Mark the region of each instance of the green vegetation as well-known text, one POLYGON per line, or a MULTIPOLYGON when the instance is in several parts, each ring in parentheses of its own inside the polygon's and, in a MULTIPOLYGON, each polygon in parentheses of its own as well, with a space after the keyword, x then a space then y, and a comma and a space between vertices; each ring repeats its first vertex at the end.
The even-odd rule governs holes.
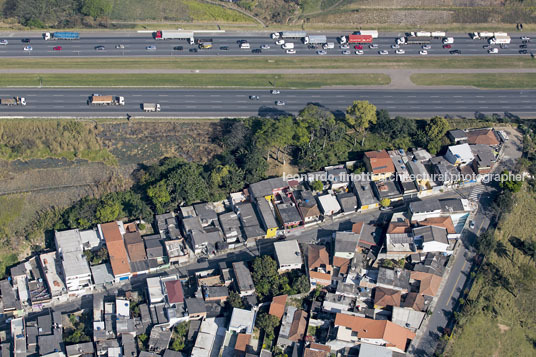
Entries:
POLYGON ((188 12, 193 21, 210 21, 233 22, 252 22, 251 18, 237 11, 231 10, 225 7, 194 0, 181 0, 188 8, 188 12))
POLYGON ((173 328, 172 339, 172 341, 170 345, 170 349, 176 351, 181 351, 185 349, 186 345, 186 337, 188 332, 189 326, 189 322, 182 322, 177 325, 173 328))
POLYGON ((229 305, 233 307, 234 308, 244 308, 244 303, 240 294, 233 290, 232 289, 229 293, 228 301, 229 305))
POLYGON ((59 87, 63 86, 88 87, 124 87, 128 86, 151 87, 171 86, 176 87, 272 87, 276 86, 282 88, 318 88, 333 85, 385 85, 391 83, 388 75, 370 73, 368 74, 333 74, 328 76, 321 74, 295 75, 291 74, 229 74, 222 76, 211 74, 115 74, 111 75, 103 74, 5 74, 0 77, 0 86, 28 86, 59 87))
POLYGON ((109 258, 108 251, 106 247, 102 247, 102 248, 95 252, 94 252, 90 250, 85 250, 84 253, 90 265, 98 265, 108 260, 109 258))
POLYGON ((81 159, 92 161, 101 161, 111 165, 116 164, 116 159, 104 147, 96 135, 94 128, 87 124, 69 120, 42 120, 38 121, 26 120, 0 120, 0 159, 7 160, 26 160, 38 158, 65 158, 70 160, 81 159))
POLYGON ((64 341, 67 343, 74 344, 78 343, 91 341, 92 329, 91 323, 92 317, 87 311, 80 316, 73 314, 69 314, 69 320, 72 326, 73 327, 65 329, 64 337, 64 341))
POLYGON ((266 336, 269 340, 273 340, 275 336, 274 331, 280 324, 279 318, 273 315, 266 313, 260 313, 255 322, 256 327, 264 331, 266 336))
POLYGON ((8 253, 6 254, 0 254, 0 279, 3 279, 7 274, 7 270, 6 272, 7 267, 13 265, 18 262, 18 257, 16 254, 12 253, 8 253))
POLYGON ((422 73, 410 75, 411 81, 419 85, 433 86, 444 85, 475 86, 473 87, 492 89, 513 89, 517 88, 524 89, 531 89, 536 88, 536 73, 463 73, 465 74, 450 73, 446 74, 422 73))
POLYGON ((0 197, 0 207, 6 207, 10 208, 6 210, 0 210, 0 239, 4 239, 12 233, 10 228, 11 224, 20 214, 24 205, 25 201, 25 195, 5 195, 0 197))

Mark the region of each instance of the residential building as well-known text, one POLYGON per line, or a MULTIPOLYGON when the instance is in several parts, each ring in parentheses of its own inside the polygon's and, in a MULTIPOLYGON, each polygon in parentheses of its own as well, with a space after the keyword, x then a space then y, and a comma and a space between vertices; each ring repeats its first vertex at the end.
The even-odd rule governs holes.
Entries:
POLYGON ((449 146, 445 155, 445 159, 452 164, 457 166, 470 164, 474 158, 474 156, 468 143, 462 144, 457 145, 449 146))
POLYGON ((94 356, 95 351, 94 346, 92 342, 83 342, 85 343, 80 343, 66 346, 66 352, 68 357, 83 357, 94 356))
POLYGON ((166 254, 168 258, 170 263, 174 263, 183 264, 189 261, 190 257, 189 251, 184 239, 180 238, 182 239, 168 240, 163 242, 166 250, 166 254))
POLYGON ((475 172, 479 174, 486 174, 490 173, 493 167, 496 160, 494 155, 493 150, 490 146, 481 144, 470 145, 472 151, 474 155, 474 159, 472 163, 472 167, 475 172))
POLYGON ((58 232, 58 231, 55 232, 55 240, 58 259, 61 261, 65 286, 69 292, 76 292, 83 291, 84 289, 92 284, 91 277, 91 272, 87 260, 83 254, 83 245, 79 230, 76 229, 58 232))
POLYGON ((363 211, 370 209, 377 208, 379 207, 379 202, 376 198, 373 191, 372 186, 372 182, 366 181, 360 181, 354 180, 353 185, 353 191, 358 199, 358 210, 363 211))
POLYGON ((443 157, 435 157, 430 160, 434 176, 434 181, 436 185, 448 187, 456 183, 460 180, 460 174, 457 167, 452 164, 447 160, 443 157))
POLYGON ((248 202, 237 204, 234 206, 237 213, 241 222, 242 234, 248 242, 254 243, 256 239, 263 238, 266 236, 266 231, 262 229, 260 225, 259 220, 255 211, 252 204, 248 202))
POLYGON ((111 285, 115 281, 110 263, 105 263, 97 265, 91 266, 91 271, 93 279, 95 286, 101 288, 107 285, 111 285))
POLYGON ((373 151, 365 152, 364 155, 363 160, 365 164, 368 171, 371 175, 372 180, 378 180, 387 178, 393 175, 395 171, 395 168, 391 159, 389 155, 385 149, 380 151, 373 151))
POLYGON ((263 198, 257 199, 257 206, 261 220, 265 233, 266 238, 273 238, 276 236, 278 227, 273 211, 271 207, 271 202, 263 198))
POLYGON ((345 193, 340 193, 336 195, 338 201, 342 210, 342 213, 352 213, 356 211, 358 207, 357 199, 356 195, 350 192, 343 192, 345 193))
POLYGON ((253 311, 237 308, 233 308, 229 325, 228 330, 233 332, 240 333, 252 334, 256 316, 255 311, 253 311))
POLYGON ((169 305, 182 304, 184 303, 184 294, 182 284, 180 280, 164 280, 165 293, 167 301, 169 305))
POLYGON ((317 196, 317 200, 318 200, 321 211, 322 212, 324 216, 331 216, 336 214, 340 212, 341 211, 341 207, 335 196, 329 193, 328 194, 322 195, 317 196))
POLYGON ((447 137, 455 144, 459 144, 466 143, 468 138, 466 132, 462 130, 456 129, 452 130, 447 131, 447 137))
POLYGON ((212 351, 214 343, 218 329, 218 325, 214 318, 207 318, 201 322, 201 325, 193 348, 191 353, 191 357, 202 357, 211 356, 212 351))
POLYGON ((337 190, 346 189, 350 182, 348 173, 346 169, 342 166, 337 166, 326 169, 327 178, 330 184, 330 190, 337 190))
POLYGON ((275 255, 279 265, 279 272, 283 272, 288 271, 295 269, 301 269, 302 264, 303 264, 301 252, 297 240, 285 240, 285 241, 274 242, 275 255))
POLYGON ((225 286, 206 286, 208 287, 203 287, 203 294, 205 301, 212 302, 217 302, 221 303, 226 301, 227 300, 229 295, 229 291, 227 287, 225 286))
POLYGON ((435 199, 430 199, 426 200, 410 202, 408 206, 408 210, 410 217, 411 221, 420 221, 428 218, 437 217, 441 216, 442 212, 442 208, 439 200, 435 199))
POLYGON ((145 261, 147 260, 147 257, 143 240, 140 233, 136 228, 132 231, 127 231, 123 236, 123 237, 131 265, 132 270, 132 263, 136 262, 145 261))
POLYGON ((172 331, 165 327, 156 325, 152 327, 149 338, 148 347, 149 351, 154 353, 158 355, 167 348, 171 339, 172 331))
POLYGON ((295 195, 297 202, 298 208, 303 219, 305 224, 317 221, 319 220, 321 214, 317 203, 311 191, 302 189, 304 190, 297 190, 295 195))
POLYGON ((378 271, 377 286, 401 291, 402 292, 408 292, 410 289, 410 271, 403 269, 396 268, 395 270, 382 267, 380 267, 378 271))
POLYGON ((372 188, 374 193, 379 201, 386 199, 393 201, 401 200, 403 197, 403 193, 400 188, 398 182, 390 179, 385 180, 376 180, 371 183, 372 188))
POLYGON ((412 271, 410 275, 410 279, 414 281, 419 281, 419 294, 421 295, 433 297, 437 295, 442 278, 438 275, 429 273, 416 271, 412 271))
POLYGON ((272 200, 274 194, 280 192, 284 189, 288 187, 288 183, 281 177, 273 178, 257 182, 249 185, 249 190, 254 199, 258 201, 260 198, 264 198, 267 200, 272 200))
POLYGON ((207 311, 205 303, 203 299, 197 298, 186 298, 185 303, 189 318, 192 319, 201 319, 206 318, 207 314, 207 311))
POLYGON ((391 321, 399 326, 407 328, 414 332, 416 332, 420 328, 426 314, 426 313, 421 311, 417 311, 411 308, 406 308, 402 307, 394 306, 392 310, 392 314, 391 321))
POLYGON ((338 231, 334 233, 335 237, 334 238, 335 242, 334 247, 334 256, 347 259, 352 259, 355 255, 359 238, 359 235, 352 232, 346 232, 338 231))
POLYGON ((239 261, 232 264, 235 277, 235 281, 238 289, 241 296, 245 296, 253 294, 255 291, 255 287, 249 270, 243 261, 239 261))
POLYGON ((333 313, 335 313, 352 310, 355 306, 355 297, 350 297, 348 296, 331 293, 328 292, 325 297, 322 306, 323 310, 333 313))
POLYGON ((391 307, 396 306, 400 306, 401 298, 401 291, 382 287, 375 287, 374 304, 374 309, 381 309, 389 306, 391 307))
POLYGON ((213 207, 211 203, 199 203, 193 205, 196 215, 200 220, 202 227, 212 226, 214 227, 218 227, 218 215, 213 207))
POLYGON ((218 216, 221 227, 223 232, 224 238, 227 243, 233 243, 241 240, 240 220, 237 214, 233 212, 227 212, 221 214, 218 216))
POLYGON ((424 163, 428 162, 431 158, 432 160, 432 155, 426 150, 422 148, 417 148, 419 149, 415 149, 412 151, 413 157, 413 159, 419 162, 424 163))
POLYGON ((499 141, 495 132, 493 129, 485 128, 480 129, 474 129, 467 132, 467 143, 471 145, 480 144, 491 146, 495 147, 499 145, 499 141))
POLYGON ((416 160, 414 160, 407 163, 408 170, 415 180, 415 183, 419 192, 426 191, 432 189, 433 182, 427 169, 423 163, 416 160))
POLYGON ((281 320, 284 314, 288 295, 279 295, 281 296, 277 296, 273 297, 269 310, 269 314, 277 317, 281 320))
POLYGON ((306 311, 296 309, 294 306, 287 306, 282 321, 279 334, 277 341, 277 345, 282 347, 286 347, 291 346, 295 342, 301 341, 305 337, 308 315, 306 311))
POLYGON ((333 269, 330 263, 330 258, 327 250, 325 246, 312 245, 308 245, 307 250, 307 260, 308 272, 312 290, 317 286, 327 286, 331 285, 331 278, 333 271, 333 269))
POLYGON ((418 227, 413 229, 413 236, 415 245, 417 249, 423 252, 441 252, 446 253, 449 249, 449 243, 447 237, 447 231, 445 228, 434 226, 424 226, 422 227, 418 227))
POLYGON ((108 251, 113 274, 116 280, 117 281, 129 279, 131 273, 127 251, 125 247, 121 230, 123 226, 122 222, 110 222, 98 226, 100 234, 104 237, 108 251))

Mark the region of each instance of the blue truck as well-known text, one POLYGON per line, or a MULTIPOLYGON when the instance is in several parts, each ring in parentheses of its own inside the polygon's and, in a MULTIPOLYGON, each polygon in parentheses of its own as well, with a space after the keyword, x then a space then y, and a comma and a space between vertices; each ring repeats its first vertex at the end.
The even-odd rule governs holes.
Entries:
POLYGON ((53 32, 55 33, 45 32, 47 33, 43 33, 43 36, 44 40, 77 40, 81 37, 80 36, 78 32, 53 32))

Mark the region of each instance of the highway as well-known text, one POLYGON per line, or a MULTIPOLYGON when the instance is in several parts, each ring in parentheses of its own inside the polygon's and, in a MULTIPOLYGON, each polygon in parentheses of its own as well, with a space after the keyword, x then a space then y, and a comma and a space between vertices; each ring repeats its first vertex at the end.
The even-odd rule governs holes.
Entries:
POLYGON ((271 95, 268 89, 168 89, 118 88, 114 89, 46 88, 12 88, 0 90, 0 99, 18 96, 26 98, 27 106, 0 106, 0 117, 78 117, 125 117, 127 113, 134 117, 181 117, 188 118, 243 117, 255 115, 270 116, 287 113, 296 114, 310 102, 324 106, 335 113, 341 114, 354 100, 368 100, 381 109, 387 109, 392 115, 404 115, 412 117, 429 117, 435 115, 458 115, 472 118, 477 111, 488 114, 509 112, 522 117, 534 117, 536 113, 536 90, 498 90, 452 89, 394 90, 375 89, 371 90, 336 89, 316 90, 281 90, 280 95, 271 95), (125 106, 91 106, 86 103, 92 93, 125 97, 125 106), (140 109, 143 102, 160 103, 163 110, 159 113, 145 113, 140 109), (286 105, 275 105, 277 100, 284 101, 286 105), (259 96, 258 100, 249 99, 251 95, 259 96))
MULTIPOLYGON (((214 45, 212 49, 198 49, 196 53, 189 50, 197 49, 197 45, 189 45, 186 40, 155 40, 150 33, 81 33, 79 40, 52 40, 46 41, 38 34, 26 35, 19 33, 0 33, 0 40, 8 40, 8 45, 0 45, 0 57, 106 57, 137 56, 155 57, 170 56, 180 57, 185 56, 197 57, 210 56, 295 56, 287 53, 270 38, 269 34, 211 33, 196 34, 196 38, 212 38, 214 45), (238 40, 246 40, 251 44, 251 49, 239 49, 238 40), (260 49, 261 45, 270 45, 270 49, 263 49, 259 55, 251 52, 255 49, 260 49), (23 50, 26 45, 32 46, 32 51, 23 50), (150 45, 156 46, 156 50, 146 50, 150 45), (21 39, 30 39, 30 44, 23 43, 21 39), (104 50, 100 51, 95 50, 99 46, 104 46, 104 50), (181 46, 183 50, 175 50, 176 46, 181 46), (57 46, 61 46, 61 50, 53 50, 57 46), (115 48, 122 44, 125 48, 115 48), (227 46, 227 50, 220 49, 227 46)), ((483 56, 520 55, 520 46, 522 42, 519 33, 511 34, 512 42, 506 49, 499 49, 499 54, 488 54, 485 47, 488 43, 484 40, 473 40, 467 35, 452 35, 455 39, 451 49, 444 49, 440 39, 432 39, 432 48, 428 50, 428 56, 451 56, 448 51, 456 49, 460 50, 462 56, 483 56)), ((391 57, 418 56, 422 46, 416 45, 401 45, 406 54, 395 54, 395 50, 390 47, 395 43, 395 38, 403 33, 384 34, 373 41, 379 48, 370 49, 368 45, 363 45, 364 56, 379 56, 379 50, 386 50, 390 53, 384 56, 391 57)), ((350 46, 351 55, 343 55, 336 38, 344 33, 328 33, 328 42, 335 42, 335 48, 327 51, 327 56, 356 56, 354 47, 350 46)), ((297 55, 318 56, 317 49, 311 49, 302 43, 300 39, 290 39, 286 42, 294 42, 297 55)), ((527 44, 528 56, 536 50, 536 40, 527 44)))

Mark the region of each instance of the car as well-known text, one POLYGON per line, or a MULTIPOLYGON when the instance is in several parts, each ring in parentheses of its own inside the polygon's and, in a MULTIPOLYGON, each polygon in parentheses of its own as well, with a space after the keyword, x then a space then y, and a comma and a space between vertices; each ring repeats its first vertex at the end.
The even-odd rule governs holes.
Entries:
POLYGON ((262 50, 260 49, 254 49, 250 51, 254 54, 258 54, 262 53, 262 50))
POLYGON ((489 49, 493 47, 489 45, 485 45, 484 44, 483 49, 489 49))
POLYGON ((443 48, 446 49, 451 49, 452 47, 452 45, 450 44, 447 44, 443 45, 443 48))
POLYGON ((431 45, 425 44, 426 45, 422 45, 422 49, 424 50, 428 50, 432 48, 431 45))
POLYGON ((0 40, 0 45, 5 45, 3 46, 8 45, 8 40, 2 39, 4 40, 0 40))
POLYGON ((249 98, 251 100, 259 100, 260 98, 259 96, 255 95, 250 95, 249 98))
POLYGON ((276 89, 270 91, 270 93, 274 95, 276 95, 280 94, 280 91, 278 90, 274 90, 276 89))
POLYGON ((528 54, 528 51, 525 49, 521 50, 519 50, 519 53, 522 54, 528 54))
POLYGON ((310 44, 306 47, 309 49, 318 49, 319 47, 318 45, 314 44, 310 44))
POLYGON ((508 44, 501 44, 500 47, 502 49, 508 49, 509 48, 508 44))
POLYGON ((101 46, 95 46, 95 50, 98 51, 103 51, 105 50, 105 46, 99 45, 101 46))
POLYGON ((222 46, 218 49, 225 51, 229 50, 229 47, 227 46, 222 46))
POLYGON ((498 48, 492 48, 488 50, 488 53, 491 54, 498 54, 499 52, 498 48))
POLYGON ((449 51, 450 54, 453 55, 461 55, 461 50, 456 50, 458 49, 449 51))
POLYGON ((525 44, 523 44, 519 46, 520 48, 525 49, 529 47, 525 44))
POLYGON ((126 47, 122 44, 119 44, 114 47, 117 49, 123 49, 126 47))
POLYGON ((29 43, 32 41, 28 38, 24 38, 20 41, 23 43, 29 43))
POLYGON ((474 221, 471 221, 469 225, 470 229, 474 229, 475 228, 475 224, 474 221))
POLYGON ((198 49, 196 48, 191 48, 190 47, 189 52, 193 53, 197 53, 198 51, 198 49))
POLYGON ((148 47, 147 45, 145 49, 151 51, 155 51, 157 49, 155 45, 149 45, 148 47))
POLYGON ((347 44, 343 44, 339 46, 341 50, 342 48, 344 50, 345 49, 349 49, 349 45, 347 44))
POLYGON ((62 50, 62 46, 56 46, 52 48, 54 49, 52 50, 57 51, 61 51, 62 50))
POLYGON ((286 42, 282 39, 278 40, 274 43, 277 45, 282 45, 286 42))
POLYGON ((345 50, 341 52, 343 53, 341 54, 345 55, 349 55, 352 53, 348 50, 345 50))
POLYGON ((288 54, 296 54, 296 50, 294 49, 287 49, 286 52, 288 54))
POLYGON ((391 48, 394 49, 399 49, 400 47, 400 45, 398 44, 395 44, 391 45, 391 48))
POLYGON ((428 55, 428 51, 426 50, 422 50, 418 52, 420 53, 418 54, 423 55, 428 55))
POLYGON ((378 45, 376 44, 373 44, 369 45, 370 50, 371 49, 375 49, 378 48, 378 45))
POLYGON ((388 55, 388 51, 386 50, 381 50, 377 52, 381 55, 388 55))
POLYGON ((361 45, 356 45, 355 44, 354 49, 358 50, 362 50, 363 48, 363 46, 361 45))
POLYGON ((176 46, 172 48, 174 49, 173 50, 177 51, 181 51, 183 50, 183 46, 176 46))
POLYGON ((33 50, 32 46, 28 46, 30 45, 24 47, 24 51, 32 51, 33 50))
POLYGON ((249 41, 245 40, 237 40, 237 42, 236 40, 237 44, 247 43, 249 41))
POLYGON ((197 259, 197 263, 203 263, 208 262, 208 258, 206 257, 201 257, 197 259))
POLYGON ((287 104, 283 101, 279 100, 274 103, 278 106, 284 106, 287 104))
POLYGON ((394 52, 397 54, 405 54, 405 50, 402 49, 398 49, 394 52))
POLYGON ((362 50, 356 50, 355 53, 357 55, 363 55, 364 53, 364 51, 362 50))
POLYGON ((380 211, 385 211, 390 210, 394 207, 388 206, 382 206, 381 208, 380 206, 380 211))
POLYGON ((522 36, 521 39, 523 41, 527 41, 527 42, 531 40, 530 37, 526 36, 522 36))
POLYGON ((264 44, 259 48, 264 49, 270 49, 270 45, 264 44))
POLYGON ((326 55, 327 53, 327 51, 323 50, 319 50, 315 53, 317 53, 317 55, 326 55))

